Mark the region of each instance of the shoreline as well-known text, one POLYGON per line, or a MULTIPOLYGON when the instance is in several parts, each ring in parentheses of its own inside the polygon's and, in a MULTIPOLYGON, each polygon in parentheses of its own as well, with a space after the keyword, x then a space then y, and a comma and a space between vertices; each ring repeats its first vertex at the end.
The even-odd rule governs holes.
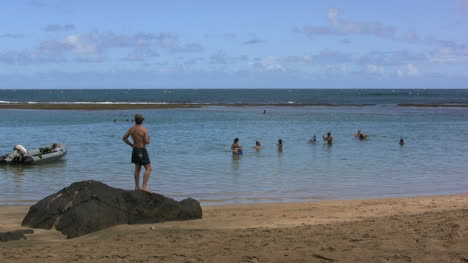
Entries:
MULTIPOLYGON (((170 103, 166 104, 146 103, 72 103, 0 103, 0 109, 28 109, 51 110, 120 110, 143 109, 167 109, 190 108, 199 108, 213 106, 236 107, 317 107, 360 107, 379 106, 375 104, 329 104, 325 103, 321 104, 243 104, 206 104, 170 103)), ((433 108, 437 107, 444 108, 452 108, 457 107, 464 108, 468 108, 468 104, 396 104, 395 107, 424 107, 433 108)))
MULTIPOLYGON (((232 204, 203 206, 203 219, 136 225, 119 225, 77 238, 68 240, 55 230, 34 229, 35 233, 27 236, 28 240, 0 242, 0 259, 4 262, 30 262, 40 260, 51 262, 83 261, 90 262, 114 262, 118 261, 161 262, 430 262, 465 262, 468 258, 466 250, 468 243, 468 193, 463 194, 348 200, 276 203, 232 204)), ((0 232, 23 228, 19 224, 30 206, 0 206, 0 232)))

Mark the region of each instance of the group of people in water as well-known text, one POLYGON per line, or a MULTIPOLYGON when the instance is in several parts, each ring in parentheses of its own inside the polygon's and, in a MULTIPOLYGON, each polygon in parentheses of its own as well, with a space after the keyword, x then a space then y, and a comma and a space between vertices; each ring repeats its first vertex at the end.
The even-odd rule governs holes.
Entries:
MULTIPOLYGON (((150 159, 146 147, 150 142, 150 138, 148 129, 142 126, 144 119, 143 115, 139 114, 136 114, 134 119, 135 125, 129 128, 122 138, 123 141, 132 148, 131 161, 135 166, 134 172, 135 186, 135 190, 142 190, 147 192, 151 192, 148 188, 148 182, 152 168, 150 159), (143 182, 140 187, 140 173, 143 166, 145 169, 143 176, 143 182), (131 137, 131 142, 128 138, 131 137)), ((243 152, 243 148, 239 144, 239 138, 235 138, 231 146, 232 153, 238 158, 243 152)), ((327 136, 323 136, 323 140, 329 145, 333 145, 333 135, 328 131, 327 136)), ((369 136, 360 130, 354 136, 361 140, 364 140, 369 136)), ((283 148, 283 140, 278 138, 277 145, 278 152, 282 152, 283 148)), ((256 140, 254 148, 258 151, 262 148, 262 144, 256 140)), ((307 143, 317 143, 317 139, 315 135, 307 143)), ((404 139, 400 138, 400 145, 404 145, 404 139)), ((55 144, 51 146, 53 149, 60 146, 55 144)), ((265 109, 264 114, 267 113, 265 109)), ((114 124, 116 121, 114 118, 114 124)))
MULTIPOLYGON (((243 153, 243 149, 239 144, 239 138, 235 138, 231 146, 232 153, 235 154, 241 154, 243 153)), ((327 135, 322 137, 325 143, 329 145, 333 145, 333 137, 330 131, 329 133, 328 131, 327 135)), ((357 139, 362 140, 366 140, 368 136, 368 134, 364 133, 360 130, 359 129, 355 135, 354 135, 357 139)), ((282 152, 283 148, 283 140, 279 139, 276 145, 277 145, 278 151, 282 152)), ((260 142, 261 141, 256 141, 255 144, 254 148, 258 151, 263 148, 260 142)), ((318 143, 317 138, 315 135, 307 142, 310 143, 318 143)), ((401 145, 401 146, 405 144, 404 138, 400 138, 399 144, 401 145)))

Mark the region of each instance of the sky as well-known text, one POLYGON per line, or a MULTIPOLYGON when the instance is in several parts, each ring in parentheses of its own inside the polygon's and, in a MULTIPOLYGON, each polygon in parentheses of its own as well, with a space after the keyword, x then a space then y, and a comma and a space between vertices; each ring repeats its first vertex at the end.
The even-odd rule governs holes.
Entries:
POLYGON ((468 0, 427 1, 423 0, 364 1, 262 0, 213 1, 99 0, 90 1, 80 0, 0 0, 0 89, 125 89, 148 88, 158 89, 249 88, 392 88, 436 88, 441 89, 468 88, 468 0))

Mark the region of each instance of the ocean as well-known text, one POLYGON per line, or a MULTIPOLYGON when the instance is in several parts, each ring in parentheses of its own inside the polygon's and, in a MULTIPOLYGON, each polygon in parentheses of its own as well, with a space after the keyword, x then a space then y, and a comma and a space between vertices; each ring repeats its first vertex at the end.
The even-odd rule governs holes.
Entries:
POLYGON ((134 113, 142 113, 145 117, 144 126, 149 129, 152 141, 148 148, 153 167, 148 188, 177 200, 192 197, 206 204, 306 201, 464 193, 468 187, 468 107, 418 107, 397 105, 468 105, 468 90, 228 90, 0 90, 0 104, 19 103, 154 103, 158 104, 173 103, 212 104, 201 108, 138 110, 101 110, 97 111, 0 109, 0 154, 8 154, 17 143, 30 149, 56 142, 66 143, 68 154, 64 160, 44 165, 0 165, 0 204, 31 204, 77 181, 94 179, 122 189, 133 189, 133 166, 130 162, 131 148, 120 139, 132 124, 134 113), (231 154, 230 145, 237 136, 245 152, 239 157, 231 154), (366 141, 357 140, 353 136, 359 128, 370 135, 366 141), (335 139, 332 146, 323 143, 322 136, 330 131, 335 139), (275 146, 279 138, 284 141, 283 151, 279 152, 275 146), (315 134, 320 141, 315 144, 306 143, 315 134), (256 139, 264 146, 259 152, 254 149, 256 139), (407 142, 403 147, 398 144, 401 137, 407 142), (221 104, 240 104, 235 107, 221 104))
POLYGON ((199 104, 282 104, 305 105, 321 105, 325 104, 342 105, 387 105, 410 104, 428 105, 439 104, 468 104, 468 89, 440 90, 421 89, 409 90, 397 89, 393 90, 371 89, 310 89, 239 89, 235 90, 225 89, 193 89, 153 90, 149 89, 143 90, 115 90, 110 89, 92 90, 81 89, 83 90, 0 90, 0 104, 17 103, 107 103, 154 103, 159 104, 176 103, 199 104))

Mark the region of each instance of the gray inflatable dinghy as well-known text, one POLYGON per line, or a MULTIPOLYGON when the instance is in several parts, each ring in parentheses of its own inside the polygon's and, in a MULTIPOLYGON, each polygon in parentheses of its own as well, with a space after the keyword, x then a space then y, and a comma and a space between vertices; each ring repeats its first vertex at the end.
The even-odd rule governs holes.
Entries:
POLYGON ((0 163, 23 164, 33 164, 54 161, 62 159, 66 154, 67 150, 64 144, 60 143, 53 143, 53 144, 45 146, 35 149, 29 151, 21 145, 17 145, 13 148, 13 152, 6 155, 0 156, 0 163))

